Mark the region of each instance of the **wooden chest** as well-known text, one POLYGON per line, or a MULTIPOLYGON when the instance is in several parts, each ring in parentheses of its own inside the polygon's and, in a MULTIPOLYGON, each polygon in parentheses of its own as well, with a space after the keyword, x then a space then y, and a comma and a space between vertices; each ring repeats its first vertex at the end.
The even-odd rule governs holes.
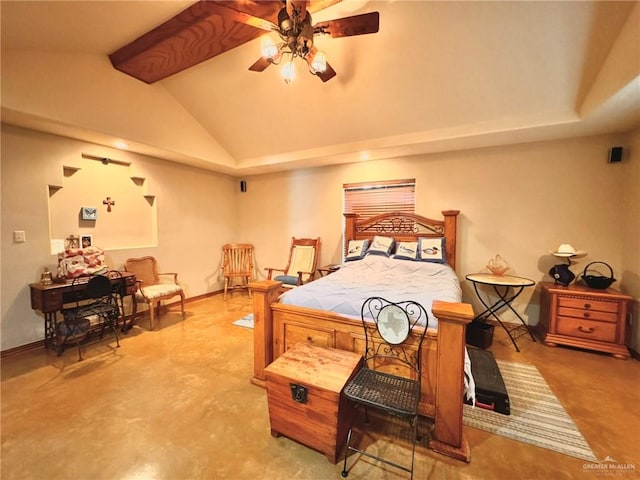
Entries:
POLYGON ((345 384, 359 370, 361 363, 361 354, 329 348, 323 348, 304 343, 298 343, 265 368, 265 372, 271 430, 273 437, 283 435, 325 454, 330 462, 336 464, 346 441, 346 437, 353 415, 353 408, 341 394, 345 384))

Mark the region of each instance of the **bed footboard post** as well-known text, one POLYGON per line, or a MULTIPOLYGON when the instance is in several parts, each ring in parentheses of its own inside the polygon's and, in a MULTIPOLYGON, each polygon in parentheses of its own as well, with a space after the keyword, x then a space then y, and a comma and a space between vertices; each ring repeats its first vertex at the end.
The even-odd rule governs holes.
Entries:
POLYGON ((253 376, 250 381, 254 384, 265 388, 266 384, 264 370, 273 360, 273 319, 272 315, 271 304, 276 302, 282 282, 270 280, 251 282, 249 285, 253 294, 253 303, 254 325, 253 333, 254 343, 254 369, 253 376))
POLYGON ((465 336, 466 324, 473 319, 473 309, 469 304, 434 301, 432 307, 432 312, 438 319, 437 382, 435 410, 435 429, 430 448, 435 451, 466 462, 470 462, 470 453, 468 444, 463 432, 464 361, 465 357, 465 336))

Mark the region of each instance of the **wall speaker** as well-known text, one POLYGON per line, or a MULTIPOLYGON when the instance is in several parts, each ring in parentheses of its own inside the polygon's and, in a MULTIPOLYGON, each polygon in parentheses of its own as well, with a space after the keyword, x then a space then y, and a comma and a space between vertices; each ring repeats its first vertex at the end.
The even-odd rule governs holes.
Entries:
POLYGON ((609 157, 608 162, 611 163, 616 163, 622 161, 623 147, 617 146, 619 147, 612 147, 609 151, 609 157))
POLYGON ((240 188, 241 192, 246 192, 247 190, 247 188, 246 181, 242 180, 241 182, 240 180, 240 188))

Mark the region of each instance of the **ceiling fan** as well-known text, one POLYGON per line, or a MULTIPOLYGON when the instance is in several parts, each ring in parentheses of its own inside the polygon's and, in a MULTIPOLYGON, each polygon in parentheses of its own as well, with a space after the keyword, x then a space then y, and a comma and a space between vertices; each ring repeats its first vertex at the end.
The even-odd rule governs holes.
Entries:
POLYGON ((379 12, 374 12, 322 22, 312 25, 311 14, 335 4, 341 0, 201 0, 187 8, 172 18, 109 55, 114 68, 150 84, 172 75, 261 36, 268 32, 276 32, 281 41, 268 50, 269 56, 264 56, 248 68, 253 71, 264 71, 270 64, 278 64, 286 54, 292 58, 300 57, 306 61, 311 72, 325 82, 337 74, 313 44, 313 36, 327 34, 334 38, 374 33, 379 30, 379 12))

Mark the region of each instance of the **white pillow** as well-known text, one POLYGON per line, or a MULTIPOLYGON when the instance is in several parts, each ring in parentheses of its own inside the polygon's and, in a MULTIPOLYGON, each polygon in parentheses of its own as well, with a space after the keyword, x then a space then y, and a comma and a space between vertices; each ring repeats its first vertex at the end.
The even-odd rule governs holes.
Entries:
POLYGON ((393 248, 395 240, 391 237, 378 236, 374 236, 372 243, 367 252, 367 254, 381 255, 385 256, 389 256, 393 248))
POLYGON ((438 263, 446 263, 445 239, 444 237, 428 238, 423 237, 418 240, 420 260, 423 261, 438 263))
POLYGON ((369 246, 369 239, 363 240, 350 240, 348 246, 345 261, 349 261, 358 260, 362 259, 365 255, 369 246))
POLYGON ((414 260, 414 261, 419 259, 418 242, 398 242, 396 249, 396 252, 393 258, 398 259, 414 260))

